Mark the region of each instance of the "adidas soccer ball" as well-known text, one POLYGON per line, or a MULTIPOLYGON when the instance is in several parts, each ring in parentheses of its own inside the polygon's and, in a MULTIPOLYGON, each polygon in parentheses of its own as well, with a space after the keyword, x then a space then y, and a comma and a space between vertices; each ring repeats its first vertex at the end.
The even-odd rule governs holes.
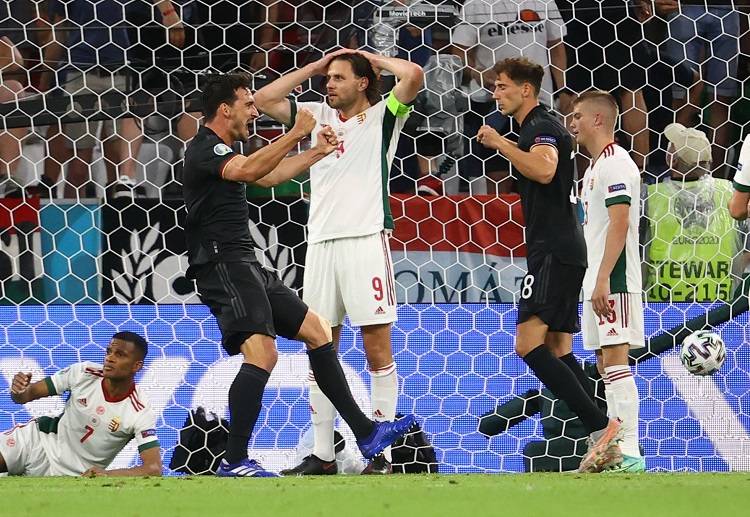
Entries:
POLYGON ((704 330, 695 332, 689 336, 684 340, 680 356, 681 361, 684 367, 692 374, 701 376, 712 375, 720 369, 724 362, 726 355, 725 345, 721 337, 716 333, 704 330))

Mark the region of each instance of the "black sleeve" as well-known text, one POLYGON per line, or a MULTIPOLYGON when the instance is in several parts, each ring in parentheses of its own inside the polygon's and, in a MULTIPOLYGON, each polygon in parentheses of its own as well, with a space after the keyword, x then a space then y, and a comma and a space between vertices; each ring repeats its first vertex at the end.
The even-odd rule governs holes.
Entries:
POLYGON ((533 133, 531 137, 529 149, 530 149, 537 145, 549 145, 557 149, 561 146, 564 135, 561 135, 559 127, 555 124, 549 121, 540 121, 534 128, 533 133))
POLYGON ((223 170, 227 163, 238 154, 228 146, 222 143, 218 143, 211 148, 207 150, 198 157, 198 162, 196 168, 201 176, 208 176, 222 178, 223 170))

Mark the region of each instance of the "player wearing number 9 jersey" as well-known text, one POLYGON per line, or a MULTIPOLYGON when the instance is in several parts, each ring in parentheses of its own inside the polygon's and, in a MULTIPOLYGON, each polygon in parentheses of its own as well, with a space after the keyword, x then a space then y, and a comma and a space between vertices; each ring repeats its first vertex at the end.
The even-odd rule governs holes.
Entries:
POLYGON ((494 96, 502 114, 512 117, 520 126, 518 144, 502 136, 489 126, 481 127, 476 137, 482 145, 500 152, 511 162, 518 177, 518 183, 526 226, 526 236, 528 272, 522 281, 518 311, 516 351, 541 381, 573 410, 592 434, 595 440, 581 463, 580 471, 597 472, 620 464, 622 457, 617 442, 620 429, 619 421, 607 417, 594 402, 585 373, 572 353, 572 334, 578 331, 578 301, 586 268, 586 248, 581 227, 577 219, 573 172, 573 142, 570 134, 561 123, 537 101, 545 69, 525 58, 508 58, 495 65, 496 78, 494 96))
MULTIPOLYGON (((395 418, 398 393, 398 381, 390 340, 391 325, 396 319, 396 292, 388 235, 393 228, 388 189, 389 174, 399 136, 411 110, 410 105, 423 85, 423 72, 418 65, 400 59, 384 57, 361 51, 340 50, 280 78, 257 92, 255 98, 259 110, 285 124, 293 123, 298 109, 310 109, 318 122, 333 129, 339 142, 339 149, 310 168, 310 212, 308 226, 308 244, 304 275, 303 300, 331 322, 336 344, 344 318, 348 314, 352 324, 361 327, 364 346, 372 378, 372 407, 374 420, 389 420, 395 418), (327 102, 295 102, 287 98, 293 89, 315 75, 326 75, 327 102), (399 80, 384 100, 378 92, 376 70, 388 70, 399 80)), ((336 474, 334 455, 334 408, 318 388, 315 378, 310 375, 309 382, 314 438, 313 452, 298 467, 281 472, 286 475, 336 474)), ((364 473, 390 473, 390 449, 371 461, 364 473)))
POLYGON ((590 91, 581 95, 574 103, 571 126, 579 144, 585 147, 594 161, 585 173, 582 188, 582 197, 584 204, 584 232, 588 253, 589 267, 584 278, 583 289, 583 340, 585 349, 596 350, 598 368, 604 382, 608 412, 622 421, 623 440, 621 444, 623 462, 616 470, 623 472, 643 472, 646 464, 640 453, 638 441, 639 395, 629 364, 629 350, 645 346, 642 297, 642 281, 638 231, 640 212, 640 176, 637 166, 625 150, 614 142, 614 131, 619 111, 615 99, 605 91, 590 91))
POLYGON ((46 476, 101 475, 130 476, 161 476, 162 464, 158 439, 155 431, 156 419, 148 400, 134 382, 135 375, 142 367, 147 351, 146 341, 139 335, 129 332, 119 332, 113 336, 106 350, 103 365, 87 362, 73 364, 42 380, 31 383, 31 373, 17 373, 10 389, 13 402, 24 404, 45 397, 70 392, 63 414, 56 417, 39 417, 0 434, 0 472, 7 472, 11 475, 46 476), (136 441, 142 464, 132 468, 104 471, 114 458, 132 440, 136 441))

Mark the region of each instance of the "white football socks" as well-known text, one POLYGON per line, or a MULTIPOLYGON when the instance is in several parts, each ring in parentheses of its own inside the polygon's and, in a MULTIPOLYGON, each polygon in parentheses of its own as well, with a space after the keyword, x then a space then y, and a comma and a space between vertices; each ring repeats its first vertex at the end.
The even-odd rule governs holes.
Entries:
MULTIPOLYGON (((370 370, 371 382, 371 400, 374 421, 390 421, 395 420, 397 400, 398 400, 398 380, 395 362, 377 370, 370 370)), ((388 462, 392 461, 391 447, 387 447, 383 452, 385 457, 388 462)))
MULTIPOLYGON (((625 365, 605 367, 606 380, 613 395, 614 415, 622 421, 622 425, 624 438, 621 447, 623 454, 635 457, 641 457, 639 445, 639 409, 640 401, 636 383, 629 366, 625 365)), ((610 397, 607 396, 608 407, 610 404, 610 397)))

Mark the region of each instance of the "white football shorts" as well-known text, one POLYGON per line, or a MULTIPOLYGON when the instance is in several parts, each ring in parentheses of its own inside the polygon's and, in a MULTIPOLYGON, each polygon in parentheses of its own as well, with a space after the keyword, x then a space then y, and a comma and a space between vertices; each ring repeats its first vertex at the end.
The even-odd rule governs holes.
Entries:
POLYGON ((342 324, 345 316, 349 316, 352 325, 360 326, 391 323, 397 320, 397 310, 394 275, 387 233, 385 231, 365 236, 337 239, 308 244, 303 281, 303 300, 313 310, 330 321, 334 327, 342 324))
POLYGON ((0 434, 0 452, 5 462, 9 475, 44 476, 52 475, 49 461, 42 442, 44 438, 34 419, 24 424, 18 425, 0 434))
POLYGON ((640 293, 615 293, 608 296, 609 303, 614 312, 606 317, 597 316, 594 312, 591 300, 584 301, 582 319, 583 341, 584 348, 588 350, 598 350, 602 347, 629 343, 631 349, 645 347, 643 305, 640 293))

